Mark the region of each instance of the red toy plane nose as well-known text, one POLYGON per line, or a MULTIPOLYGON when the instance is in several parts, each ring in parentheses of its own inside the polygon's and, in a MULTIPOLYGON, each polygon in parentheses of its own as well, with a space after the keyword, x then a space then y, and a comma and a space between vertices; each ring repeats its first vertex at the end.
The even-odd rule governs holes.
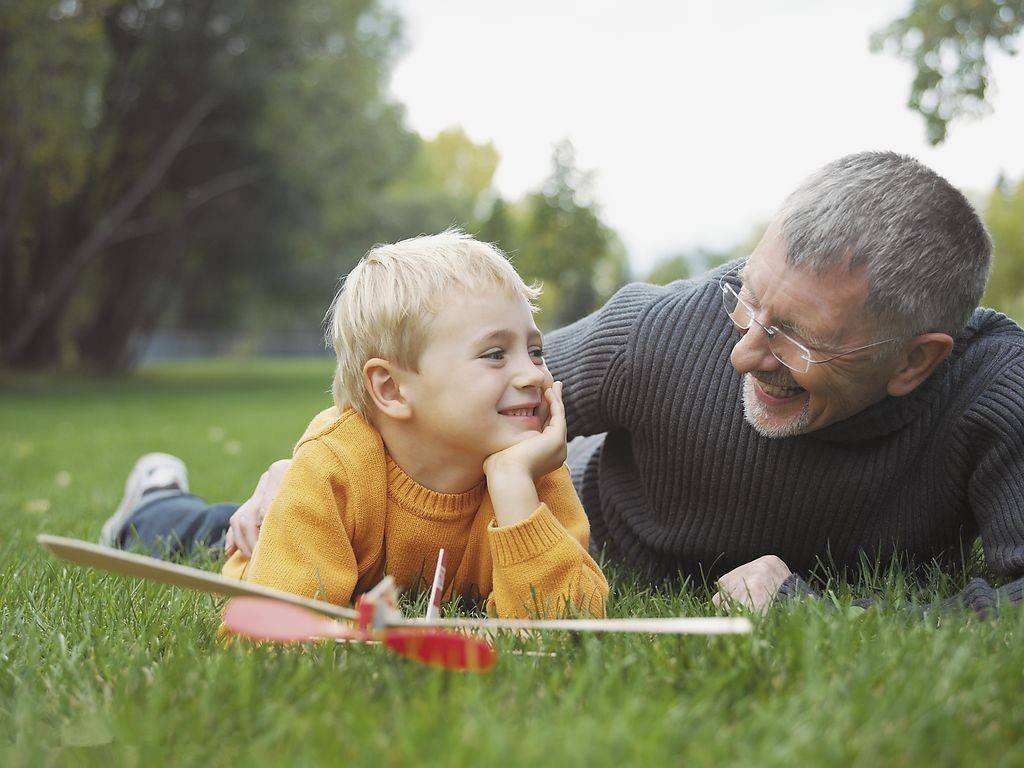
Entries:
POLYGON ((489 670, 496 663, 496 653, 493 647, 486 641, 458 633, 435 630, 428 630, 399 628, 387 630, 381 637, 387 647, 399 654, 422 663, 451 670, 473 671, 480 672, 489 670))

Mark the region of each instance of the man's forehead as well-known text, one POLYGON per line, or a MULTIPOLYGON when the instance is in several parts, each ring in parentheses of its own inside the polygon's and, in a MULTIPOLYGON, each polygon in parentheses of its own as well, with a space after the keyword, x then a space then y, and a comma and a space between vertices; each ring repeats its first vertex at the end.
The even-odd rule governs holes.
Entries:
POLYGON ((864 309, 869 287, 865 268, 858 268, 851 271, 846 264, 839 264, 830 269, 818 270, 805 266, 794 266, 787 263, 783 243, 766 243, 762 241, 741 270, 741 280, 764 310, 771 312, 773 322, 789 326, 825 341, 841 341, 843 336, 858 333, 865 321, 864 309))

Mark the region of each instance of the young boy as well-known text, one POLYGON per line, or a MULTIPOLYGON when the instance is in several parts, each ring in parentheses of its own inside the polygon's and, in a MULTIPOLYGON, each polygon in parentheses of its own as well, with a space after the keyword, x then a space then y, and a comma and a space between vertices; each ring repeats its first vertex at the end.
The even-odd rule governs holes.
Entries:
MULTIPOLYGON (((608 588, 604 576, 587 551, 589 527, 565 465, 565 425, 560 383, 554 383, 544 364, 540 334, 531 318, 539 289, 527 286, 499 251, 456 230, 373 248, 349 274, 329 313, 329 333, 338 359, 333 388, 335 406, 315 417, 298 444, 262 527, 251 560, 237 549, 222 568, 225 575, 345 605, 389 574, 403 587, 418 587, 431 573, 440 547, 448 556, 445 596, 485 597, 488 611, 499 616, 558 616, 570 611, 602 616, 608 588)), ((148 527, 151 541, 154 515, 145 504, 105 527, 113 544, 130 544, 133 521, 148 527)), ((211 529, 227 526, 223 509, 214 523, 196 518, 188 531, 212 541, 211 529)))

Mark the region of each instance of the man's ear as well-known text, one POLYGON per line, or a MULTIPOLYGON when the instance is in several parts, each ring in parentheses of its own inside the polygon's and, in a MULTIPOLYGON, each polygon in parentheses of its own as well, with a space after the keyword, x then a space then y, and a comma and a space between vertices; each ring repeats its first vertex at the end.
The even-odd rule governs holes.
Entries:
POLYGON ((363 377, 364 385, 375 407, 383 414, 391 418, 399 420, 406 420, 412 416, 412 410, 411 405, 402 393, 398 378, 402 375, 400 367, 389 361, 379 358, 372 358, 363 365, 363 377))
POLYGON ((889 395, 897 397, 909 394, 928 378, 936 367, 947 358, 953 347, 953 337, 943 333, 928 333, 915 337, 901 356, 900 366, 887 383, 887 391, 889 395))

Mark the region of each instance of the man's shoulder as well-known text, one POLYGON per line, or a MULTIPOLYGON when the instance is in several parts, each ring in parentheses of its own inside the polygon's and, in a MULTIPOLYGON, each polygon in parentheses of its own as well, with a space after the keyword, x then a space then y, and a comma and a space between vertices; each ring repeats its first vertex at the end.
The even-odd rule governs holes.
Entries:
POLYGON ((956 337, 951 361, 954 368, 959 367, 961 371, 977 371, 987 379, 998 376, 998 372, 1024 368, 1024 328, 1002 313, 992 309, 979 307, 973 313, 966 326, 956 337))
POLYGON ((1004 314, 994 309, 982 307, 978 307, 972 314, 965 328, 957 337, 957 342, 979 347, 1000 346, 1024 348, 1024 329, 1016 322, 1004 314))
POLYGON ((1024 330, 1014 321, 998 311, 979 307, 973 314, 965 329, 957 336, 946 379, 948 390, 959 398, 967 398, 962 423, 970 432, 982 427, 984 431, 1005 432, 1008 428, 1012 433, 1024 428, 1024 330))
POLYGON ((720 304, 719 289, 719 280, 740 262, 730 262, 697 275, 680 279, 661 285, 639 282, 629 283, 616 294, 612 300, 622 304, 628 303, 637 307, 637 320, 641 323, 645 321, 658 322, 678 319, 678 316, 692 313, 706 315, 709 305, 720 304))

